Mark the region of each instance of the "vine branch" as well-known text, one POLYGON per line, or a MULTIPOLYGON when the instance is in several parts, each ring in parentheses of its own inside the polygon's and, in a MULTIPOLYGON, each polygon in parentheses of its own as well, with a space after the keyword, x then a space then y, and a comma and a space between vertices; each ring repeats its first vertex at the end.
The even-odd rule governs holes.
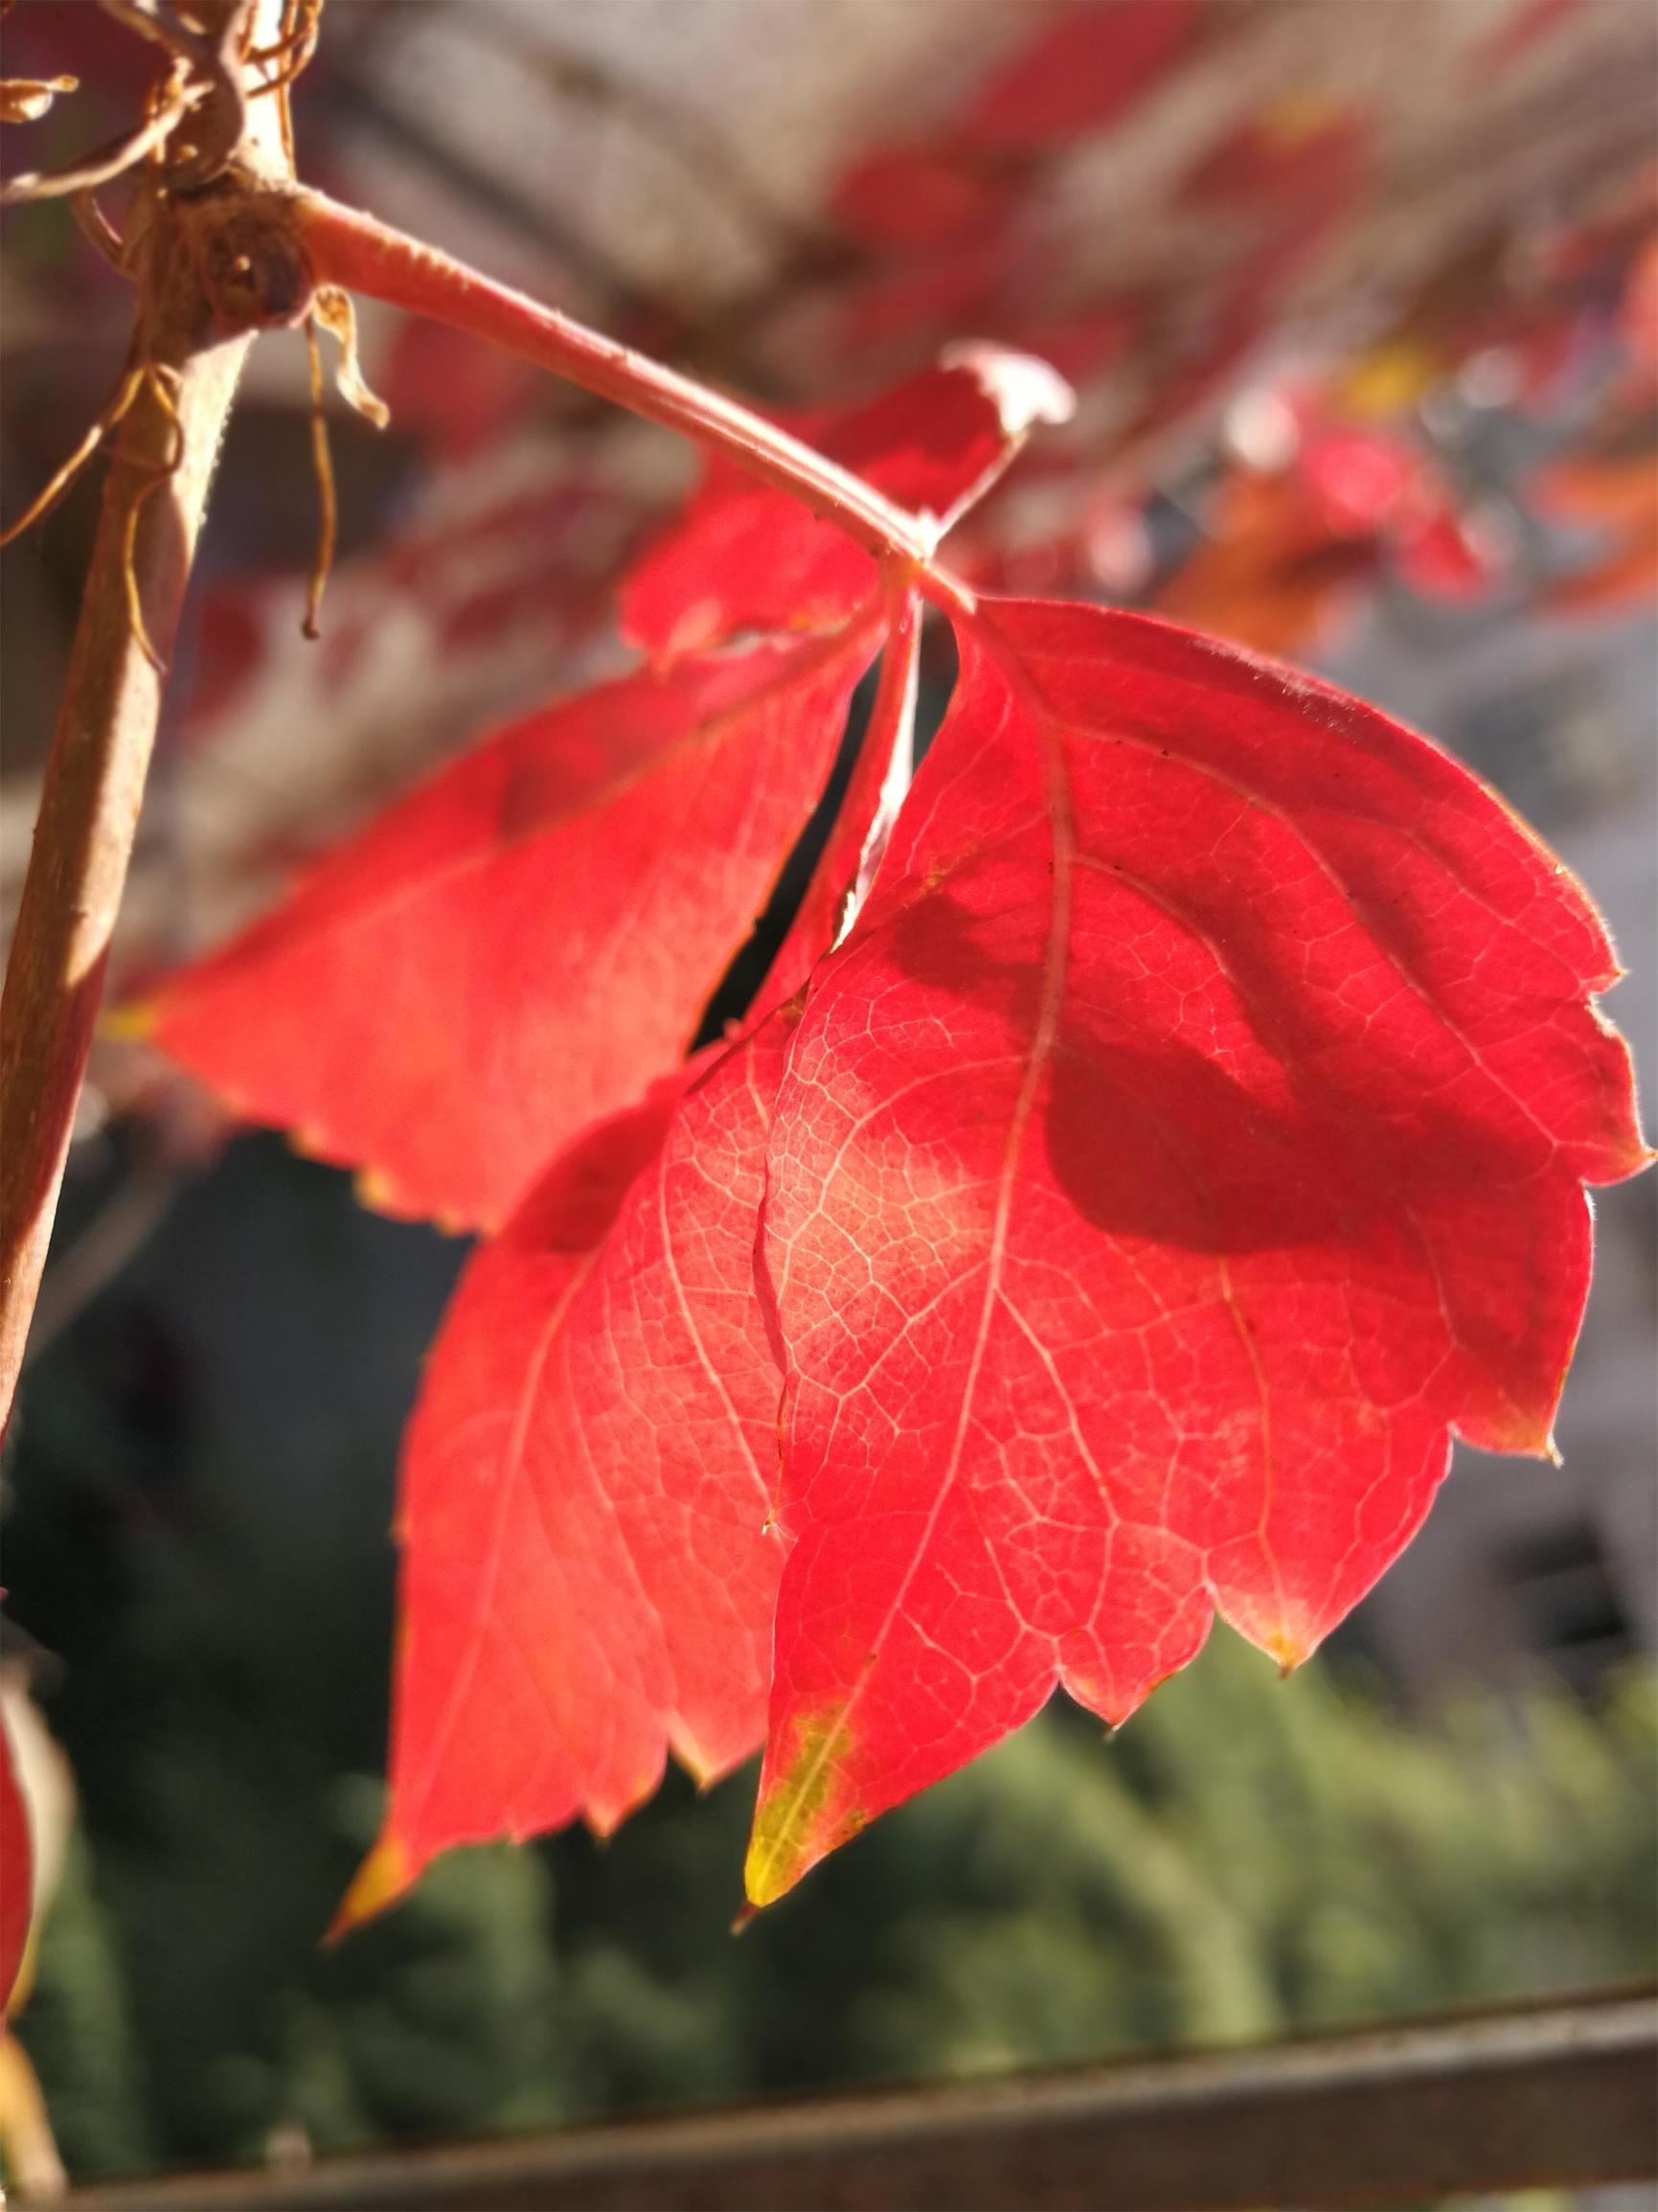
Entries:
POLYGON ((172 648, 213 467, 242 363, 257 329, 291 321, 309 305, 306 272, 285 231, 272 224, 261 189, 286 176, 279 98, 261 98, 251 49, 282 41, 285 0, 195 0, 193 16, 222 32, 184 107, 194 143, 171 171, 160 161, 144 170, 127 234, 136 305, 127 376, 134 379, 109 468, 0 1001, 0 1422, 9 1416, 42 1270, 172 648), (178 186, 207 147, 223 148, 218 171, 187 193, 178 186))

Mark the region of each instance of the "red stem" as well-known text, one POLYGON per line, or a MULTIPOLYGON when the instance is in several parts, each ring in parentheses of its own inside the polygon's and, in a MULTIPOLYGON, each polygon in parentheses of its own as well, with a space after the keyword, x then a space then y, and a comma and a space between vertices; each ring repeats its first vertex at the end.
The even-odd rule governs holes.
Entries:
POLYGON ((926 596, 952 611, 971 611, 971 593, 932 560, 942 525, 898 507, 863 481, 743 405, 477 273, 440 251, 319 194, 305 192, 293 203, 296 227, 319 285, 336 285, 436 320, 503 347, 574 383, 731 459, 742 470, 803 501, 877 559, 908 568, 926 596))

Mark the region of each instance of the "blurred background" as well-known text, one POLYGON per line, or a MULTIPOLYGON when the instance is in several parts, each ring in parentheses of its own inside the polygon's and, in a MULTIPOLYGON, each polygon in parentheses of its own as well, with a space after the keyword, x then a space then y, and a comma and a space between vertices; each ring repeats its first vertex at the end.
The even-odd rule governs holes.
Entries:
MULTIPOLYGON (((1058 1705, 991 1757, 886 1819, 733 1943, 751 1772, 699 1800, 678 1776, 606 1847, 580 1834, 450 1857, 401 1909, 328 1952, 318 1939, 378 1820, 394 1568, 389 1529, 399 1429, 463 1245, 359 1210, 345 1176, 244 1131, 136 1044, 98 1045, 4 1477, 8 1644, 74 1769, 80 1816, 19 2033, 37 2064, 65 2159, 78 2177, 470 2132, 886 2077, 947 2075, 1346 2021, 1650 1973, 1656 1957, 1654 1181, 1600 1194, 1598 1284, 1559 1428, 1564 1469, 1464 1454, 1424 1535, 1322 1656, 1286 1684, 1225 1632, 1117 1739, 1058 1705)), ((303 173, 603 327, 782 411, 849 404, 975 335, 1046 353, 1082 399, 951 545, 975 581, 1152 608, 1304 663, 1436 735, 1521 810, 1590 885, 1633 975, 1610 1003, 1653 1089, 1658 527, 1658 17, 1642 0, 331 0, 295 107, 303 173)), ((309 855, 495 719, 619 665, 610 586, 694 477, 675 442, 437 330, 369 314, 364 369, 393 411, 383 434, 330 402, 342 542, 317 644, 298 634, 316 525, 304 347, 262 341, 225 452, 142 829, 114 981, 124 989, 257 912, 309 855)), ((0 450, 11 515, 71 448, 120 371, 128 313, 122 285, 54 204, 6 218, 0 450)), ((4 557, 0 890, 13 908, 97 500, 92 479, 4 557)), ((13 168, 64 160, 133 118, 155 57, 86 0, 21 0, 4 26, 8 76, 79 75, 83 88, 6 145, 13 168)), ((950 679, 943 641, 928 665, 935 719, 950 679)))

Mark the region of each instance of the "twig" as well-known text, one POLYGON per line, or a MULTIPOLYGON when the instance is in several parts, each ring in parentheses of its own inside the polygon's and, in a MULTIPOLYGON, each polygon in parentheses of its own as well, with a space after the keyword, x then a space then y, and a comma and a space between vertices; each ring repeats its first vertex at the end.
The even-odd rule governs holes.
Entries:
MULTIPOLYGON (((174 636, 220 436, 253 330, 290 319, 308 303, 290 243, 271 231, 240 171, 196 199, 169 196, 158 174, 147 174, 129 232, 136 291, 132 360, 142 372, 108 474, 0 1005, 0 1424, 9 1414, 40 1278, 160 707, 163 681, 146 648, 168 654, 174 636)), ((258 176, 285 175, 276 101, 242 102, 240 161, 258 176)), ((282 33, 282 0, 258 0, 266 41, 282 33)), ((216 21, 242 20, 242 7, 220 2, 216 21)), ((198 104, 210 124, 216 86, 198 104)))
POLYGON ((947 606, 970 604, 964 587, 933 564, 940 524, 897 507, 869 485, 739 403, 483 276, 438 250, 317 194, 306 192, 293 201, 295 226, 318 285, 337 285, 438 320, 514 352, 574 383, 726 456, 748 473, 804 501, 875 558, 910 563, 927 596, 947 606))

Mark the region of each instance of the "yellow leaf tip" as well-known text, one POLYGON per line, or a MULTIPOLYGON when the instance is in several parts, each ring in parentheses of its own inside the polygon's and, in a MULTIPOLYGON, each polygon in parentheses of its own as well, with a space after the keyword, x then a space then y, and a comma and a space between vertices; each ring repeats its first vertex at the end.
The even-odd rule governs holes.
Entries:
POLYGON ((389 1831, 381 1836, 361 1864, 326 1932, 323 1942, 331 1947, 360 1925, 391 1906, 412 1882, 415 1871, 405 1846, 389 1831))
POLYGON ((1287 1627, 1282 1626, 1261 1636, 1261 1649, 1277 1663, 1281 1679, 1286 1678, 1306 1661, 1315 1648, 1315 1640, 1295 1635, 1287 1627))
MULTIPOLYGON (((365 1167, 357 1171, 352 1177, 352 1191, 357 1203, 367 1210, 394 1216, 399 1212, 395 1187, 389 1177, 376 1168, 365 1167)), ((294 1135, 295 1148, 310 1157, 321 1157, 318 1142, 309 1132, 300 1131, 294 1135)))

